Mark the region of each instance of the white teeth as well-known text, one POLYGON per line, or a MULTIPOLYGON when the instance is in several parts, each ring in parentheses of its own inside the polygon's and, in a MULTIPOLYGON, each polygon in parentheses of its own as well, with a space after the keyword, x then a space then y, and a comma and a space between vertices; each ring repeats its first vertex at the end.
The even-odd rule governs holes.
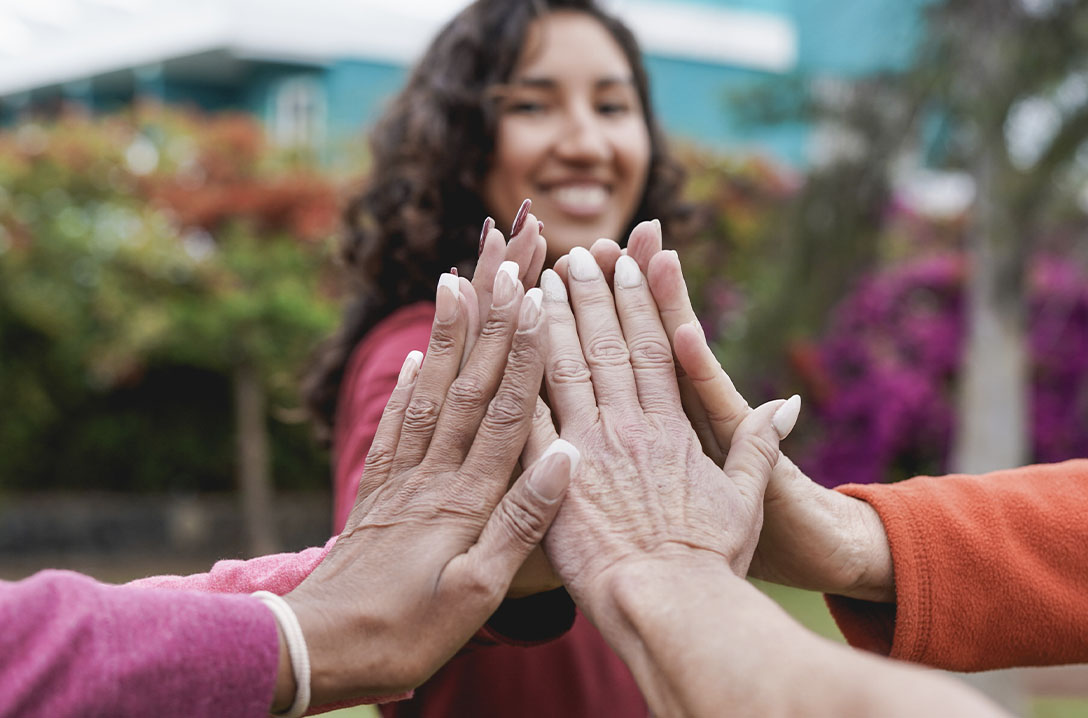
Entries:
POLYGON ((608 191, 600 185, 569 185, 555 188, 552 193, 555 200, 560 204, 579 211, 589 211, 601 209, 608 202, 608 191))

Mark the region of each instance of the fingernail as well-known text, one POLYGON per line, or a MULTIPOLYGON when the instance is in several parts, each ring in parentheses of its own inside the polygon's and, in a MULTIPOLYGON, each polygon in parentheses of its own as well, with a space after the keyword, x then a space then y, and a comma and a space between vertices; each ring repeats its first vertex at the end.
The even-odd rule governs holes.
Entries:
POLYGON ((632 258, 628 256, 620 256, 615 265, 615 281, 620 287, 627 288, 635 288, 642 284, 642 274, 637 262, 632 258))
POLYGON ((538 462, 539 466, 533 473, 529 480, 529 486, 538 494, 544 498, 553 501, 562 496, 570 482, 570 479, 574 474, 580 461, 580 452, 570 443, 562 439, 556 439, 545 451, 538 462), (548 470, 544 462, 557 453, 567 456, 569 464, 569 471, 548 470))
POLYGON ((539 234, 543 234, 544 230, 544 224, 543 222, 538 220, 538 232, 539 234))
POLYGON ((458 279, 451 274, 445 273, 440 276, 436 298, 436 310, 435 315, 437 321, 444 322, 449 321, 455 316, 459 303, 460 291, 458 279))
POLYGON ((519 320, 519 329, 528 329, 535 326, 540 315, 543 296, 542 290, 534 287, 528 291, 523 299, 519 320))
POLYGON ((406 386, 414 382, 418 374, 423 357, 422 351, 414 350, 409 353, 405 359, 398 377, 397 386, 400 387, 406 386))
POLYGON ((480 236, 478 252, 478 258, 482 253, 486 237, 495 224, 492 217, 488 216, 484 221, 480 236))
POLYGON ((795 394, 788 399, 775 413, 772 418, 772 424, 778 434, 780 439, 785 439, 793 429, 798 418, 801 405, 801 398, 795 394))
POLYGON ((520 269, 518 263, 511 261, 503 261, 499 268, 494 281, 492 295, 492 305, 496 307, 503 307, 513 300, 515 293, 515 286, 518 281, 518 276, 520 269))
POLYGON ((600 267, 589 251, 582 247, 575 247, 569 252, 570 272, 573 277, 578 280, 592 280, 601 276, 600 267))
POLYGON ((559 275, 553 269, 546 269, 541 278, 541 285, 544 295, 549 301, 564 302, 568 301, 565 285, 559 275))
POLYGON ((659 219, 655 218, 650 222, 655 226, 658 236, 661 237, 662 235, 661 223, 659 219))
POLYGON ((513 223, 509 239, 514 237, 520 232, 523 227, 531 205, 531 200, 526 198, 521 205, 513 223))
POLYGON ((452 266, 449 273, 453 275, 454 277, 458 277, 458 271, 456 267, 457 266, 452 266))

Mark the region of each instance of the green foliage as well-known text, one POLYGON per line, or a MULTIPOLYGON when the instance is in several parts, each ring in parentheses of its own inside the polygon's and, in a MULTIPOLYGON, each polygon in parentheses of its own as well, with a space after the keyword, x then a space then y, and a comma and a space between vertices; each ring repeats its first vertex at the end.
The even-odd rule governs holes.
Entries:
MULTIPOLYGON (((0 487, 229 488, 232 446, 230 376, 241 362, 257 365, 278 416, 295 414, 297 374, 311 346, 336 324, 336 306, 328 290, 329 237, 335 229, 336 195, 331 184, 299 159, 283 159, 267 147, 255 121, 237 116, 204 117, 143 106, 126 115, 97 119, 69 116, 47 125, 25 124, 0 136, 0 389, 7 408, 0 416, 0 487)), ((273 446, 304 457, 304 474, 324 476, 302 428, 273 424, 273 446)))

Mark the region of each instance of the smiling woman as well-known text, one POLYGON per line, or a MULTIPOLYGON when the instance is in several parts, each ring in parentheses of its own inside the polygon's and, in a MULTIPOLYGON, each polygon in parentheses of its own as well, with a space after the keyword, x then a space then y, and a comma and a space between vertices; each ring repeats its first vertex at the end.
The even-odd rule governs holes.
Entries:
MULTIPOLYGON (((339 333, 325 345, 307 382, 307 398, 318 423, 331 436, 334 456, 335 528, 340 529, 354 500, 373 434, 406 352, 425 347, 434 314, 432 277, 454 266, 465 276, 480 262, 472 283, 480 294, 505 258, 526 286, 534 283, 543 263, 550 265, 574 246, 588 246, 601 236, 623 239, 640 222, 659 217, 662 231, 673 240, 686 233, 690 213, 678 200, 683 175, 668 154, 651 106, 646 74, 636 41, 628 28, 588 0, 480 0, 460 12, 436 37, 371 135, 373 169, 364 190, 349 203, 343 257, 358 287, 339 333), (506 248, 489 214, 497 219, 511 242, 506 248)), ((383 707, 386 716, 533 716, 644 715, 647 709, 626 667, 585 619, 577 614, 539 550, 522 566, 506 600, 467 653, 457 656, 409 701, 383 707)))
POLYGON ((617 40, 594 18, 578 11, 557 11, 536 20, 530 28, 525 51, 509 82, 496 88, 499 115, 493 159, 484 180, 483 195, 487 206, 495 208, 502 225, 507 218, 502 210, 517 206, 522 197, 532 197, 535 211, 548 227, 548 260, 553 261, 576 245, 587 247, 599 237, 619 238, 642 196, 650 163, 651 141, 640 95, 630 66, 617 40))

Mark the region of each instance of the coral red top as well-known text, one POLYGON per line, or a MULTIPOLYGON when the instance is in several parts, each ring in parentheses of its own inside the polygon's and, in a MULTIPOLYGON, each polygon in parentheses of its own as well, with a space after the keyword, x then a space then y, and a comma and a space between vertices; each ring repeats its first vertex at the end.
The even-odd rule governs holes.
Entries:
POLYGON ((920 477, 892 485, 846 485, 837 489, 874 506, 886 528, 895 568, 896 604, 880 604, 829 595, 827 604, 850 644, 896 658, 957 671, 979 671, 1005 667, 1088 662, 1088 460, 1080 459, 1052 465, 1038 465, 975 476, 920 477))
MULTIPOLYGON (((508 718, 647 716, 647 707, 630 672, 586 619, 576 612, 563 589, 518 601, 506 601, 475 639, 470 650, 462 652, 415 692, 414 698, 381 706, 384 718, 459 716, 508 718)), ((434 314, 434 303, 422 302, 402 308, 380 322, 353 350, 341 387, 334 430, 334 530, 341 531, 352 508, 369 447, 406 355, 413 350, 426 350, 434 314)))

